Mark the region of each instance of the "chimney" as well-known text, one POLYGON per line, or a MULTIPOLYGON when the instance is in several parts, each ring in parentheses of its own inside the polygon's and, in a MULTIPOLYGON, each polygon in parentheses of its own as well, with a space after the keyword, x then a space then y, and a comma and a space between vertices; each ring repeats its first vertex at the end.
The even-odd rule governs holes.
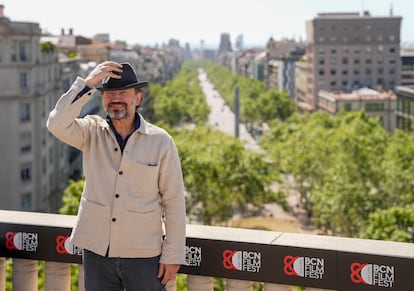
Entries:
POLYGON ((69 28, 69 35, 72 36, 73 34, 73 28, 69 28))
POLYGON ((4 16, 4 5, 2 4, 0 4, 0 18, 3 18, 4 16))

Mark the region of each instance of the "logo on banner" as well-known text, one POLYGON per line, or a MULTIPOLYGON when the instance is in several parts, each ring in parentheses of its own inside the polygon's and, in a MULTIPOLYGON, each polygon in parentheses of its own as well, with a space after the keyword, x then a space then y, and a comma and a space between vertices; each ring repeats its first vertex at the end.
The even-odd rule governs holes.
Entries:
POLYGON ((60 254, 83 255, 82 254, 82 249, 77 247, 74 245, 69 241, 69 238, 70 237, 61 235, 56 238, 56 251, 60 254))
POLYGON ((317 279, 322 279, 324 275, 325 266, 324 265, 324 259, 320 258, 310 257, 286 256, 284 259, 284 273, 289 276, 297 276, 306 278, 317 279))
POLYGON ((394 281, 394 266, 381 265, 375 264, 363 264, 354 262, 356 263, 351 264, 350 269, 351 273, 350 276, 352 282, 359 284, 363 284, 382 287, 393 287, 394 281))
POLYGON ((190 246, 186 246, 185 250, 186 256, 186 265, 189 266, 200 266, 201 264, 202 259, 201 255, 202 249, 201 247, 190 246))
POLYGON ((15 232, 14 232, 7 232, 5 236, 6 240, 6 248, 10 250, 16 250, 32 252, 36 252, 38 245, 38 233, 15 232))
POLYGON ((261 253, 257 252, 248 251, 230 250, 225 250, 222 255, 223 255, 223 265, 225 269, 232 270, 236 270, 248 272, 259 272, 261 267, 261 253))

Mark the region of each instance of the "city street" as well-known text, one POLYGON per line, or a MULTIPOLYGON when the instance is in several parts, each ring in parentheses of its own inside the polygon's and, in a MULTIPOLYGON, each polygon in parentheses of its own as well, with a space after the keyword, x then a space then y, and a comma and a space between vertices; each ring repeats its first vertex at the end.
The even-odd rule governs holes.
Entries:
MULTIPOLYGON (((199 76, 200 84, 205 95, 207 103, 210 107, 211 111, 207 123, 226 133, 235 136, 236 129, 235 124, 235 115, 220 95, 215 89, 213 85, 209 80, 205 72, 201 69, 199 69, 199 76)), ((247 130, 245 124, 239 123, 239 138, 244 144, 246 148, 251 150, 260 151, 260 148, 257 143, 247 130)))
MULTIPOLYGON (((211 111, 208 119, 208 123, 218 129, 230 135, 235 135, 235 115, 217 91, 209 80, 205 72, 201 69, 199 69, 199 76, 200 84, 205 95, 206 99, 211 111)), ((281 206, 275 203, 265 204, 265 214, 276 219, 292 221, 297 222, 297 219, 292 215, 283 210, 281 206)), ((244 144, 246 148, 257 151, 261 151, 261 150, 258 144, 247 130, 244 124, 240 123, 239 128, 239 138, 244 144)), ((292 195, 289 196, 288 200, 291 205, 297 204, 297 195, 292 195)))

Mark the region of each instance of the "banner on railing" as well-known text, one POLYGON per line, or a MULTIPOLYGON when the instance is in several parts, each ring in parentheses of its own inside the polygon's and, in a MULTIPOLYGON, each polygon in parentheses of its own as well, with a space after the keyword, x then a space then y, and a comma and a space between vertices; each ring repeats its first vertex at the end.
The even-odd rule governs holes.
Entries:
MULTIPOLYGON (((186 265, 181 267, 180 273, 245 280, 311 287, 334 290, 385 290, 412 290, 407 286, 412 286, 412 271, 414 267, 414 259, 412 255, 405 257, 372 255, 302 247, 271 244, 250 243, 215 239, 205 239, 194 237, 187 237, 186 246, 186 265)), ((71 244, 68 239, 71 229, 67 228, 0 223, 0 257, 8 257, 61 262, 82 263, 82 250, 71 244)))

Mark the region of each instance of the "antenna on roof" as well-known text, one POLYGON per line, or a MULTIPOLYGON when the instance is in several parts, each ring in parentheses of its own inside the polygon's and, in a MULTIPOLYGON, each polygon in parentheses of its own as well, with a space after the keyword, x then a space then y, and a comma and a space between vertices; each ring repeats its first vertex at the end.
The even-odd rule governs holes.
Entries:
POLYGON ((364 0, 361 0, 361 15, 364 15, 364 0))
POLYGON ((393 16, 393 2, 391 2, 390 5, 390 16, 393 16))

